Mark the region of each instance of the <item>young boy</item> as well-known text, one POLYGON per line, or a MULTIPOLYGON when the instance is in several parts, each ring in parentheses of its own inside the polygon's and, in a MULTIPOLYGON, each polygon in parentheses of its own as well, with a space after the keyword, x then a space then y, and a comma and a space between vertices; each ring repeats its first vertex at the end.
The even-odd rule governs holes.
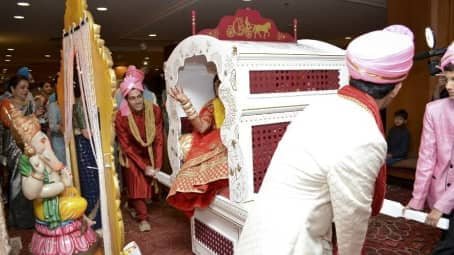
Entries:
POLYGON ((409 131, 406 125, 408 117, 408 112, 402 109, 394 112, 394 125, 389 131, 387 139, 388 147, 388 152, 386 162, 388 166, 392 165, 396 163, 401 160, 405 159, 407 156, 409 148, 410 136, 409 131))
POLYGON ((454 49, 454 42, 448 48, 441 61, 441 68, 446 79, 446 87, 449 97, 431 102, 427 104, 423 122, 423 128, 413 191, 412 198, 407 207, 419 210, 424 209, 426 202, 431 210, 426 219, 426 223, 435 227, 443 214, 450 218, 450 223, 449 230, 444 231, 441 239, 432 254, 454 254, 454 219, 453 215, 454 201, 454 176, 453 172, 454 156, 454 49))

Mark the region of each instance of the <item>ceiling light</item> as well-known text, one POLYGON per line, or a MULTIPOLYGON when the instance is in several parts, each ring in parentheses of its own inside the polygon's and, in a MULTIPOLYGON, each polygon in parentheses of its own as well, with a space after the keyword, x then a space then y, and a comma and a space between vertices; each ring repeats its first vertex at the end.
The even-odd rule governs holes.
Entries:
POLYGON ((108 10, 108 8, 106 7, 97 7, 96 10, 98 11, 102 11, 103 12, 108 10))
POLYGON ((248 2, 253 1, 251 0, 243 0, 241 1, 248 2))
POLYGON ((3 60, 6 62, 10 62, 12 60, 8 59, 3 60))
POLYGON ((21 20, 24 19, 24 16, 17 15, 12 17, 15 19, 21 20))
POLYGON ((158 35, 153 33, 148 35, 150 37, 156 37, 158 35))
POLYGON ((28 69, 29 72, 32 72, 32 69, 28 69))
POLYGON ((51 58, 51 55, 49 54, 44 55, 45 58, 51 58))
POLYGON ((148 64, 148 61, 144 61, 143 64, 145 66, 149 65, 148 64))
POLYGON ((5 67, 2 71, 4 72, 2 73, 5 73, 9 70, 6 68, 5 67))
POLYGON ((151 58, 147 56, 148 57, 143 58, 146 60, 149 60, 151 58))
POLYGON ((8 58, 13 56, 9 54, 6 54, 5 57, 8 58))
POLYGON ((345 40, 351 40, 352 38, 353 37, 347 36, 346 35, 345 40))
POLYGON ((158 71, 159 71, 159 68, 156 68, 153 70, 158 71))
POLYGON ((26 2, 18 2, 17 5, 20 6, 26 7, 30 6, 30 3, 26 2))
POLYGON ((10 51, 14 51, 16 49, 12 48, 9 48, 6 50, 10 51))

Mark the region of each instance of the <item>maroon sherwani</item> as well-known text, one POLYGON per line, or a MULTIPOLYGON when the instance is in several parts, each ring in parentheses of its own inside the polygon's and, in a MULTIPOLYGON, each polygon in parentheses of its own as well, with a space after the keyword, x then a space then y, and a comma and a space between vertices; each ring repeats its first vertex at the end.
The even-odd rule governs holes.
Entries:
MULTIPOLYGON (((152 178, 145 176, 145 168, 151 165, 147 147, 143 147, 133 136, 129 126, 127 116, 122 116, 120 111, 118 111, 115 120, 115 128, 118 141, 124 158, 127 159, 128 167, 122 167, 122 171, 124 180, 126 193, 129 200, 136 211, 138 220, 145 220, 147 216, 147 212, 145 200, 151 199, 153 193, 151 184, 152 178)), ((155 137, 152 144, 154 157, 154 169, 161 169, 162 165, 163 149, 163 138, 162 117, 160 108, 153 104, 153 108, 155 121, 155 137)), ((131 112, 135 121, 141 137, 143 141, 146 141, 145 124, 145 118, 144 111, 137 113, 131 112)))

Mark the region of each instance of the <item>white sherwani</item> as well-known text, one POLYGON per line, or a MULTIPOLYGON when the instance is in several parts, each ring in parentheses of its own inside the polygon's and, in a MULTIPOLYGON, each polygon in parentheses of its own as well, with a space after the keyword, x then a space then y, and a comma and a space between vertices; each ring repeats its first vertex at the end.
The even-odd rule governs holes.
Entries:
POLYGON ((360 254, 367 231, 376 176, 385 160, 387 145, 375 121, 371 112, 357 103, 336 95, 334 97, 323 102, 311 105, 295 118, 289 126, 275 153, 253 208, 250 212, 235 250, 235 255, 284 255, 288 254, 307 255, 332 254, 331 239, 332 222, 335 221, 339 255, 353 255, 360 254))

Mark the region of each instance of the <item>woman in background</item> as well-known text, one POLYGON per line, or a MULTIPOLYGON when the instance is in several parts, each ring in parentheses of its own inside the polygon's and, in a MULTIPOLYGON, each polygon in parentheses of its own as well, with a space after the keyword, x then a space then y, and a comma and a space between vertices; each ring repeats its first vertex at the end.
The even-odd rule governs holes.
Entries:
MULTIPOLYGON (((33 228, 35 221, 33 214, 33 209, 32 202, 24 197, 21 186, 21 175, 18 168, 19 162, 22 152, 16 143, 11 133, 11 130, 6 126, 0 125, 0 154, 2 157, 2 163, 5 164, 9 172, 9 182, 8 207, 9 211, 8 216, 8 227, 29 228, 33 228)), ((35 104, 30 92, 29 91, 29 82, 27 78, 20 75, 16 75, 11 78, 8 83, 8 91, 5 92, 3 100, 8 100, 25 116, 35 113, 35 104)), ((1 111, 5 111, 2 107, 1 111)), ((39 116, 39 112, 35 114, 39 116)))

